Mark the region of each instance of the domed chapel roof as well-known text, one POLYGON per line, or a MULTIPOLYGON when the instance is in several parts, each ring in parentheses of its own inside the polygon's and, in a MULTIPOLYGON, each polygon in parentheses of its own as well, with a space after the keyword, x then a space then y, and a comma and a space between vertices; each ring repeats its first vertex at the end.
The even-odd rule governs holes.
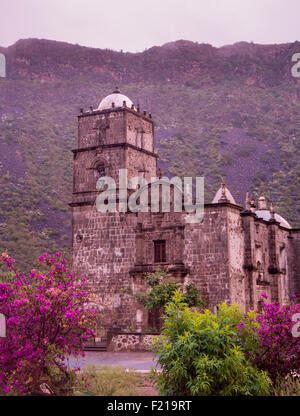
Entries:
MULTIPOLYGON (((269 210, 258 210, 254 212, 258 217, 266 221, 270 221, 271 217, 271 214, 269 210)), ((290 224, 281 216, 279 214, 275 213, 275 220, 280 223, 280 225, 286 228, 290 229, 292 228, 290 224)))
POLYGON ((272 202, 271 205, 271 209, 268 209, 266 200, 264 196, 261 196, 258 200, 258 210, 254 211, 257 216, 257 217, 269 222, 271 218, 273 213, 273 217, 278 223, 279 221, 280 225, 286 228, 290 229, 292 228, 290 224, 280 215, 274 212, 274 208, 272 202))
POLYGON ((125 101, 127 107, 131 108, 133 104, 134 105, 132 101, 126 96, 122 94, 118 88, 117 88, 112 92, 114 93, 110 94, 104 98, 103 98, 98 107, 98 110, 112 109, 114 103, 114 107, 123 107, 123 102, 125 101))

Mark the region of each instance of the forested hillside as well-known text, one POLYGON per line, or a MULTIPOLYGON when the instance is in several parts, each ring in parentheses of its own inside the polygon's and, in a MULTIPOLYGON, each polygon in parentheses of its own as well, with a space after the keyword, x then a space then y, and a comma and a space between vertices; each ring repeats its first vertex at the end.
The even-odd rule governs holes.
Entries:
POLYGON ((273 45, 259 45, 242 42, 234 45, 215 48, 210 45, 179 41, 152 48, 140 53, 128 53, 96 49, 46 40, 28 39, 20 41, 8 48, 0 48, 6 57, 7 78, 0 78, 0 251, 7 249, 23 268, 44 251, 52 251, 68 247, 70 243, 70 203, 72 188, 72 149, 76 148, 77 130, 77 117, 80 107, 88 109, 91 104, 96 108, 102 98, 117 86, 144 110, 151 112, 156 124, 156 146, 160 155, 160 165, 165 173, 190 176, 205 175, 205 202, 210 202, 223 177, 237 202, 243 203, 247 189, 255 194, 263 194, 274 201, 276 210, 295 226, 300 225, 300 79, 291 76, 291 56, 300 50, 300 43, 273 45))

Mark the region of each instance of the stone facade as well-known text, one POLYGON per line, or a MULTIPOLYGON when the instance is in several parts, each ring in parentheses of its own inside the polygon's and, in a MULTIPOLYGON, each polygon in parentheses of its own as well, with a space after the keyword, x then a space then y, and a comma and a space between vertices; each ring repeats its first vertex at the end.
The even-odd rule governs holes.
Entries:
POLYGON ((120 351, 152 351, 151 347, 153 343, 154 339, 158 334, 153 335, 145 333, 121 333, 114 336, 111 340, 108 347, 109 350, 117 352, 120 351))
POLYGON ((300 280, 298 274, 300 267, 300 230, 291 228, 286 221, 263 206, 261 211, 247 200, 245 208, 238 206, 224 184, 218 192, 213 203, 205 205, 203 222, 189 225, 185 220, 186 212, 120 212, 97 212, 95 201, 99 191, 95 188, 99 176, 109 176, 115 179, 117 186, 117 199, 119 195, 119 169, 127 169, 128 179, 142 175, 149 183, 151 178, 157 176, 157 156, 154 150, 154 125, 151 117, 132 107, 128 108, 125 101, 123 106, 81 112, 78 118, 78 148, 74 150, 74 181, 72 206, 72 223, 73 267, 75 272, 85 275, 99 299, 106 302, 111 313, 106 324, 116 323, 124 330, 134 326, 141 330, 149 327, 149 314, 129 293, 145 290, 145 273, 161 269, 167 271, 170 276, 185 284, 192 282, 199 290, 208 307, 214 312, 220 302, 237 303, 245 310, 259 308, 260 292, 266 292, 269 296, 268 301, 288 302, 292 292, 300 299, 300 280), (154 244, 161 240, 165 246, 165 261, 159 262, 155 261, 154 244), (262 212, 271 217, 267 220, 262 212))

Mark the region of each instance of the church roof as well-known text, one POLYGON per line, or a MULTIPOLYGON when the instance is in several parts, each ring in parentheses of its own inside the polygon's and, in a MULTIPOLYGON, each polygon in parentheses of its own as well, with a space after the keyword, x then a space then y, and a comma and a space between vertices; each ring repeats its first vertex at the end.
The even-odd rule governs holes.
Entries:
MULTIPOLYGON (((266 221, 270 221, 271 217, 271 215, 270 210, 266 209, 262 209, 264 210, 259 210, 255 211, 255 214, 260 218, 266 221)), ((275 213, 274 216, 275 216, 275 220, 279 222, 281 226, 290 229, 292 228, 290 224, 281 216, 279 214, 275 213)))
POLYGON ((224 183, 223 183, 219 189, 216 193, 212 201, 212 203, 215 203, 228 202, 232 204, 236 204, 236 203, 232 195, 229 190, 224 183))
POLYGON ((120 93, 120 92, 116 87, 116 90, 111 94, 102 99, 98 107, 98 110, 112 109, 112 105, 114 102, 114 107, 123 107, 123 103, 125 100, 126 104, 126 107, 132 108, 133 102, 126 96, 120 93))
POLYGON ((276 221, 280 223, 280 225, 286 228, 290 229, 292 228, 288 222, 281 216, 279 214, 275 213, 273 204, 271 201, 270 208, 269 210, 268 208, 266 198, 262 195, 258 200, 258 209, 254 211, 258 218, 260 218, 266 221, 270 221, 271 219, 275 219, 276 221))

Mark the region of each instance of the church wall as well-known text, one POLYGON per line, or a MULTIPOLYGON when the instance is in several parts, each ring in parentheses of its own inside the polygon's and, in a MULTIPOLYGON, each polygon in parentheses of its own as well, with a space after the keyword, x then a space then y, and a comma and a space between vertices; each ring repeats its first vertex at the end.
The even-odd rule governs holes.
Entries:
POLYGON ((146 153, 140 151, 136 149, 128 148, 126 151, 126 163, 128 175, 128 178, 135 177, 139 175, 139 171, 145 171, 145 178, 149 184, 152 177, 156 177, 157 161, 155 157, 146 153))
POLYGON ((245 289, 246 275, 243 267, 244 263, 244 237, 241 217, 239 208, 228 207, 227 213, 228 229, 228 248, 229 270, 229 280, 230 302, 239 304, 242 309, 246 311, 246 294, 245 289))
POLYGON ((96 113, 89 115, 79 116, 78 129, 78 135, 79 139, 78 146, 80 148, 95 146, 99 144, 108 144, 121 143, 126 141, 135 146, 143 148, 145 150, 152 152, 154 151, 153 142, 153 122, 138 113, 135 114, 125 109, 118 109, 107 112, 96 113), (140 141, 137 132, 142 132, 141 139, 140 141))
POLYGON ((154 152, 153 137, 154 132, 153 131, 153 123, 147 120, 142 117, 138 117, 134 114, 127 112, 126 117, 127 142, 135 146, 140 147, 145 150, 152 152, 154 152), (143 133, 140 135, 138 134, 143 133))
POLYGON ((73 207, 73 267, 76 274, 82 273, 87 279, 94 293, 98 294, 99 298, 110 311, 107 315, 100 313, 103 323, 112 324, 116 321, 125 327, 130 325, 135 319, 136 312, 132 307, 133 299, 128 293, 128 289, 131 285, 130 271, 136 260, 135 256, 136 252, 135 224, 136 218, 134 214, 127 214, 111 213, 101 214, 95 208, 91 210, 91 206, 80 206, 78 207, 73 207), (78 235, 83 241, 78 241, 78 235))
POLYGON ((229 303, 230 299, 229 277, 227 223, 227 210, 226 206, 208 205, 205 208, 204 218, 202 222, 198 224, 186 224, 184 231, 184 264, 190 271, 188 279, 194 283, 196 287, 200 290, 202 298, 206 301, 207 305, 211 310, 215 310, 216 305, 224 301, 229 303))
MULTIPOLYGON (((142 292, 150 288, 146 285, 145 273, 153 272, 160 269, 165 271, 170 279, 181 283, 185 283, 185 277, 187 272, 183 264, 183 229, 184 227, 181 220, 181 213, 144 213, 140 212, 137 214, 136 241, 136 262, 131 269, 132 283, 131 289, 133 293, 142 292), (161 263, 155 261, 154 250, 154 240, 165 241, 166 261, 161 263)), ((149 319, 149 313, 140 303, 136 302, 133 306, 137 311, 137 317, 140 313, 140 323, 146 328, 153 325, 149 319)))
POLYGON ((111 144, 124 142, 125 132, 125 112, 122 110, 116 111, 118 110, 107 113, 97 114, 97 113, 89 115, 79 116, 78 121, 78 147, 81 148, 96 146, 100 144, 111 144))
POLYGON ((276 223, 272 224, 258 219, 251 215, 243 218, 245 249, 246 256, 245 260, 245 270, 246 278, 245 282, 246 300, 246 310, 250 307, 258 308, 258 304, 262 299, 260 294, 264 292, 268 295, 268 299, 263 301, 268 303, 273 302, 288 303, 288 275, 286 265, 288 236, 289 231, 281 227, 276 223))
POLYGON ((78 148, 84 148, 98 145, 99 143, 98 137, 95 130, 94 131, 93 126, 95 126, 95 116, 79 116, 78 119, 78 148))
POLYGON ((295 230, 290 233, 288 238, 287 247, 287 267, 289 278, 289 294, 296 294, 296 300, 300 303, 300 230, 295 230))
POLYGON ((277 283, 277 276, 268 272, 271 265, 270 260, 270 241, 269 239, 270 229, 268 224, 260 220, 252 219, 254 225, 252 239, 253 240, 252 247, 253 255, 252 253, 253 275, 253 306, 256 310, 258 307, 259 301, 262 301, 261 293, 265 293, 268 295, 268 299, 263 301, 268 303, 278 296, 277 283))
POLYGON ((137 265, 155 266, 154 255, 154 240, 162 240, 166 241, 166 264, 170 265, 183 262, 182 253, 184 233, 183 232, 184 226, 181 219, 181 213, 152 213, 138 213, 136 235, 138 243, 137 244, 137 250, 136 261, 137 265))
POLYGON ((122 142, 126 141, 124 140, 126 132, 125 128, 126 124, 126 113, 123 111, 114 111, 110 113, 109 112, 108 119, 109 128, 106 129, 106 136, 104 142, 106 144, 122 143, 122 142))
POLYGON ((286 304, 290 302, 290 298, 291 294, 289 290, 289 285, 290 273, 288 269, 287 262, 288 256, 289 236, 290 232, 282 227, 278 227, 277 231, 276 242, 276 252, 278 267, 278 301, 282 304, 286 304))
POLYGON ((118 187, 119 169, 126 167, 125 166, 125 152, 121 152, 119 147, 115 147, 107 149, 98 149, 81 152, 78 152, 75 156, 73 167, 74 165, 74 192, 96 191, 96 184, 99 174, 95 168, 98 163, 103 163, 105 170, 105 175, 114 178, 114 179, 118 187))

